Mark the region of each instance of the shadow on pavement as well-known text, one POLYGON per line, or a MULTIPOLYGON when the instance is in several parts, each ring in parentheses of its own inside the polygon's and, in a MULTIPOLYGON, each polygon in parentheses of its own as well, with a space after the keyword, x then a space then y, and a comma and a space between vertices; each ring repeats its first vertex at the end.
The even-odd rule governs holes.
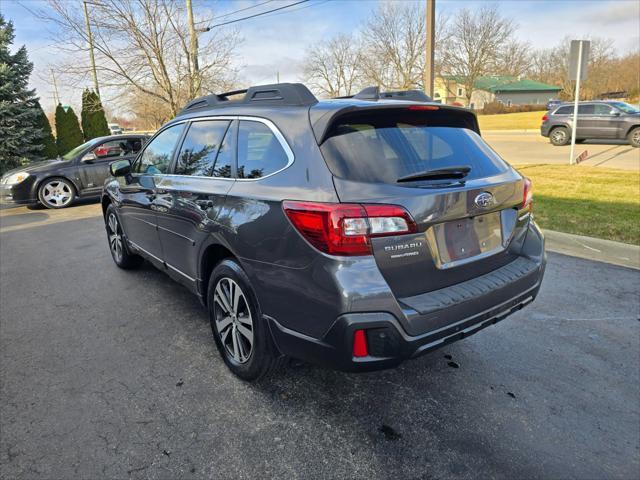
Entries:
POLYGON ((10 227, 19 225, 23 225, 35 222, 46 220, 50 217, 47 213, 26 213, 24 214, 17 214, 2 216, 0 218, 0 227, 10 227))

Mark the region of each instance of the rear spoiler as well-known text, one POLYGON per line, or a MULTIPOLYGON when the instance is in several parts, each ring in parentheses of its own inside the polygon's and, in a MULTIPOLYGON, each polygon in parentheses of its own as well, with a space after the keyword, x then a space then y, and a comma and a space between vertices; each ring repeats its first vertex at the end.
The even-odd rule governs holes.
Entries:
POLYGON ((333 124, 340 118, 347 115, 365 111, 394 110, 425 110, 424 114, 437 116, 441 118, 448 116, 455 118, 457 123, 468 129, 473 131, 480 135, 480 130, 476 115, 473 111, 463 108, 435 103, 395 102, 386 102, 366 103, 346 105, 342 108, 336 109, 335 105, 319 104, 310 108, 309 112, 310 122, 318 145, 323 143, 333 124))

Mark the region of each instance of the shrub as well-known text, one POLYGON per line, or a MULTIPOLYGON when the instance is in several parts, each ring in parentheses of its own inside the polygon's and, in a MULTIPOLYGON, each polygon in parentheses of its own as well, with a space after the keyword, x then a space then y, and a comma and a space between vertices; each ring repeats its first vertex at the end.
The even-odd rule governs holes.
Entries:
POLYGON ((36 107, 38 111, 37 126, 42 132, 40 139, 40 142, 44 149, 40 152, 41 156, 47 159, 55 158, 58 154, 55 140, 53 136, 51 126, 48 119, 39 102, 36 102, 36 107))
POLYGON ((85 140, 89 140, 97 137, 109 135, 110 134, 104 110, 99 97, 95 92, 88 90, 84 90, 82 97, 82 107, 81 116, 82 128, 85 140))
POLYGON ((77 116, 71 107, 64 107, 60 104, 57 105, 55 116, 57 138, 56 142, 59 155, 63 155, 83 143, 83 135, 79 125, 77 116))
POLYGON ((483 109, 477 111, 478 114, 490 115, 495 114, 514 113, 538 111, 546 111, 546 104, 536 104, 518 105, 514 105, 508 106, 500 102, 492 102, 485 104, 483 109))

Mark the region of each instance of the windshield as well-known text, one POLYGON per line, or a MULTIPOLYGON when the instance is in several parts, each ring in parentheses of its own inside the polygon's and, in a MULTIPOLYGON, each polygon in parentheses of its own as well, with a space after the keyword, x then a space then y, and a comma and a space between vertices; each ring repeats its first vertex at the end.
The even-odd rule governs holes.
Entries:
MULTIPOLYGON (((398 179, 426 171, 464 166, 471 167, 464 180, 492 176, 504 172, 509 166, 490 148, 477 133, 441 118, 437 121, 427 113, 402 111, 394 112, 387 111, 383 113, 367 112, 341 121, 333 126, 329 137, 321 146, 322 152, 332 173, 337 177, 360 182, 397 184, 398 179)), ((418 182, 428 183, 435 180, 425 179, 402 184, 408 186, 414 185, 418 182)))
POLYGON ((93 142, 93 140, 83 143, 82 144, 63 155, 62 158, 65 160, 70 160, 77 156, 80 152, 89 147, 93 142))
POLYGON ((624 102, 615 102, 611 104, 625 113, 633 114, 631 113, 639 113, 640 111, 636 108, 624 102))

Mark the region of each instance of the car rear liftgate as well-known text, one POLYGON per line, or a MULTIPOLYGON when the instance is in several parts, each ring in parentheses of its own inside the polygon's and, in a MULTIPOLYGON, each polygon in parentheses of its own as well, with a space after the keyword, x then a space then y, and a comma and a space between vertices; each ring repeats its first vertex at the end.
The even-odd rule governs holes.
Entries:
POLYGON ((447 128, 456 125, 456 111, 435 116, 433 111, 410 111, 406 109, 358 112, 340 117, 331 127, 321 149, 334 176, 334 184, 341 202, 370 205, 380 204, 401 206, 408 214, 408 221, 415 224, 406 230, 371 238, 372 251, 379 268, 397 298, 408 297, 436 290, 472 279, 497 269, 517 259, 520 255, 529 217, 525 199, 529 183, 509 167, 471 129, 447 128))

